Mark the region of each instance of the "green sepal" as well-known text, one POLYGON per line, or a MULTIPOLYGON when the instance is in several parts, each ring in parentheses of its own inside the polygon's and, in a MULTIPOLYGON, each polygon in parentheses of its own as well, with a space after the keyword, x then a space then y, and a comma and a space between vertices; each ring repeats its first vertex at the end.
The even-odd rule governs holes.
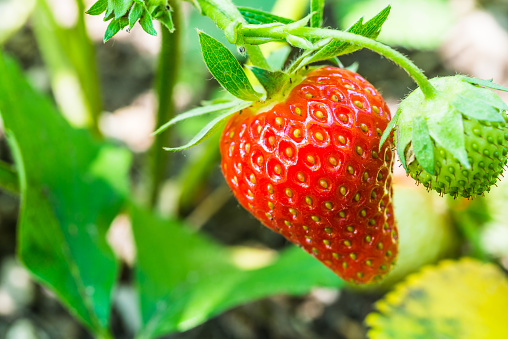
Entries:
POLYGON ((181 121, 204 115, 211 114, 231 109, 235 107, 237 110, 239 106, 244 106, 243 103, 245 102, 237 101, 225 101, 227 102, 210 103, 206 103, 205 102, 206 106, 197 107, 176 116, 165 124, 152 133, 153 136, 159 134, 164 131, 171 126, 181 121))
POLYGON ((236 97, 242 100, 249 101, 258 101, 263 95, 255 91, 250 82, 242 67, 231 52, 220 42, 203 32, 198 31, 203 57, 206 64, 210 72, 216 79, 223 88, 236 97))
POLYGON ((171 33, 175 31, 175 29, 171 14, 172 9, 168 6, 158 6, 157 9, 152 12, 152 17, 162 23, 171 33))
POLYGON ((199 131, 188 143, 182 146, 173 148, 164 148, 165 150, 172 151, 178 151, 186 149, 194 146, 202 142, 223 127, 226 123, 230 116, 243 109, 253 104, 250 102, 241 102, 236 106, 230 107, 229 109, 225 109, 222 111, 218 111, 219 114, 199 131))
POLYGON ((333 65, 339 68, 345 68, 343 64, 338 57, 336 57, 326 60, 329 62, 333 65))
POLYGON ((271 71, 261 68, 254 66, 248 67, 253 73, 259 81, 266 91, 266 98, 267 100, 273 97, 277 93, 278 93, 283 86, 289 81, 290 77, 288 74, 282 71, 271 71))
POLYGON ((128 18, 129 22, 129 26, 128 31, 132 30, 132 29, 135 24, 140 18, 143 13, 143 6, 140 2, 135 2, 132 7, 129 13, 128 18))
POLYGON ((317 28, 321 27, 323 20, 324 0, 311 0, 311 6, 310 6, 312 14, 310 26, 313 27, 317 28))
POLYGON ((471 77, 469 77, 462 75, 457 76, 462 79, 462 80, 472 84, 497 90, 508 92, 508 88, 493 82, 493 79, 489 80, 485 80, 471 77))
POLYGON ((468 169, 470 169, 470 165, 465 147, 465 142, 463 122, 461 113, 454 109, 451 105, 444 103, 445 104, 432 106, 435 113, 427 118, 427 124, 429 129, 429 133, 438 145, 439 145, 448 151, 468 169))
MULTIPOLYGON (((302 56, 294 62, 300 68, 308 64, 329 59, 335 57, 345 54, 351 53, 361 48, 349 43, 333 39, 331 39, 328 44, 321 48, 316 50, 314 54, 307 56, 302 56)), ((364 24, 363 22, 363 18, 361 18, 346 31, 349 32, 373 39, 377 38, 381 30, 382 26, 386 20, 392 7, 389 5, 371 19, 364 24)))
POLYGON ((302 49, 307 50, 314 50, 315 46, 309 41, 303 38, 289 34, 287 34, 286 39, 288 43, 292 46, 302 49))
POLYGON ((106 11, 106 10, 108 7, 108 0, 99 0, 93 4, 86 12, 86 14, 93 15, 99 15, 106 11))
POLYGON ((490 104, 490 102, 481 97, 474 97, 468 96, 458 95, 455 100, 451 103, 458 111, 465 115, 474 119, 479 120, 495 122, 505 122, 504 118, 500 111, 490 104))
POLYGON ((288 29, 296 29, 305 27, 309 24, 312 17, 312 13, 308 14, 310 15, 305 16, 305 17, 287 25, 288 27, 288 29))
POLYGON ((115 17, 117 20, 126 14, 129 9, 134 1, 132 0, 113 0, 114 7, 115 17))
POLYGON ((399 108, 396 112, 395 116, 390 120, 381 137, 379 145, 379 151, 381 151, 381 149, 384 143, 387 139, 395 126, 400 115, 401 110, 399 108))
POLYGON ((289 24, 294 22, 294 20, 275 15, 270 13, 255 9, 244 7, 237 7, 241 14, 248 24, 255 24, 253 25, 276 23, 289 24))
POLYGON ((128 25, 128 18, 123 17, 119 19, 112 19, 107 28, 104 37, 104 42, 106 42, 122 29, 128 25))
POLYGON ((414 120, 413 125, 413 134, 412 143, 414 155, 424 170, 433 175, 434 173, 434 149, 432 140, 429 134, 428 127, 424 118, 418 115, 414 120))
POLYGON ((401 124, 397 126, 396 133, 396 148, 401 162, 406 172, 408 172, 407 163, 407 159, 410 158, 410 155, 406 155, 406 151, 407 147, 411 142, 412 137, 413 133, 413 123, 407 124, 401 124))
POLYGON ((354 62, 348 66, 344 68, 351 71, 357 73, 359 66, 359 62, 356 61, 354 62))

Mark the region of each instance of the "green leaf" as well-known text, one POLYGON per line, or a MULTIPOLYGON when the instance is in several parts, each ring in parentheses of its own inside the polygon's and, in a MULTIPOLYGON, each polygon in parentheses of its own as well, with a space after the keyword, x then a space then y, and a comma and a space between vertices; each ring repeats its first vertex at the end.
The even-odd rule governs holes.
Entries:
POLYGON ((508 110, 508 105, 500 98, 498 94, 493 91, 489 89, 479 87, 465 83, 466 84, 465 88, 462 88, 462 94, 463 96, 478 102, 483 102, 483 105, 487 105, 492 106, 498 109, 503 111, 508 110))
POLYGON ((464 258, 458 261, 444 261, 436 266, 430 266, 411 276, 405 282, 398 284, 394 290, 388 294, 380 301, 376 303, 377 312, 369 314, 365 321, 370 328, 367 336, 372 339, 427 338, 456 338, 465 339, 488 338, 508 338, 506 307, 508 300, 508 280, 505 273, 495 265, 491 263, 485 263, 468 258, 464 258))
POLYGON ((288 74, 282 71, 269 71, 258 67, 252 66, 250 69, 265 89, 267 94, 267 99, 272 98, 275 94, 279 92, 282 87, 288 82, 290 78, 288 74))
POLYGON ((505 87, 501 85, 494 83, 492 79, 490 80, 486 80, 460 75, 459 77, 463 80, 473 84, 489 88, 497 90, 504 91, 508 92, 508 88, 505 87))
POLYGON ((132 225, 137 251, 136 279, 139 292, 142 321, 142 327, 138 337, 143 338, 155 338, 171 332, 187 330, 224 311, 237 305, 275 294, 291 294, 296 295, 306 293, 314 286, 339 287, 344 283, 316 259, 296 247, 282 253, 278 259, 269 266, 252 270, 248 270, 235 263, 236 253, 196 233, 191 233, 187 227, 177 220, 162 220, 134 206, 131 210, 132 225))
POLYGON ((87 327, 99 336, 107 337, 112 291, 118 274, 118 264, 105 239, 105 234, 112 220, 120 210, 128 190, 129 180, 130 154, 127 150, 93 140, 88 131, 73 129, 47 99, 34 91, 23 77, 22 73, 12 60, 4 58, 0 56, 0 110, 20 179, 21 203, 18 230, 18 256, 34 277, 38 281, 53 291, 62 303, 87 327))
POLYGON ((447 104, 438 101, 434 103, 428 103, 433 106, 434 115, 430 116, 427 121, 427 125, 429 129, 429 133, 437 144, 453 154, 455 158, 459 160, 468 170, 470 166, 465 146, 465 141, 462 115, 451 106, 447 104))
POLYGON ((18 175, 14 166, 11 165, 0 160, 0 189, 17 195, 19 194, 19 182, 18 175))
POLYGON ((91 8, 86 11, 86 14, 93 15, 99 15, 103 13, 107 9, 108 5, 108 0, 99 0, 93 4, 91 8))
MULTIPOLYGON (((299 67, 315 62, 322 61, 345 54, 351 53, 361 48, 348 43, 336 40, 331 40, 327 45, 319 49, 313 54, 302 60, 299 67)), ((347 31, 348 32, 364 36, 373 39, 377 38, 381 30, 382 26, 388 17, 391 7, 390 5, 385 8, 369 21, 363 24, 363 18, 359 19, 355 24, 350 27, 347 31)))
POLYGON ((115 15, 115 19, 117 19, 117 20, 126 14, 129 9, 134 1, 135 0, 112 0, 114 8, 115 15))
POLYGON ((199 36, 204 60, 211 73, 217 80, 223 88, 233 95, 240 99, 247 101, 257 101, 263 96, 254 90, 245 73, 242 67, 230 51, 221 43, 205 33, 199 31, 199 36))
POLYGON ((238 7, 238 9, 248 24, 256 24, 254 25, 263 24, 278 23, 287 24, 292 23, 295 21, 290 19, 278 16, 270 13, 255 9, 244 7, 238 7))
POLYGON ((238 109, 238 107, 248 107, 247 103, 244 104, 238 101, 228 101, 226 102, 221 102, 216 104, 212 104, 195 108, 185 112, 178 115, 162 126, 155 131, 152 135, 157 135, 178 122, 199 116, 208 114, 217 113, 221 112, 225 110, 238 109))
POLYGON ((420 116, 416 116, 413 123, 413 136, 412 141, 413 151, 416 158, 425 171, 433 175, 434 173, 434 149, 432 140, 430 137, 428 128, 424 118, 420 116))
POLYGON ((323 20, 324 0, 311 0, 311 10, 312 14, 311 21, 311 27, 315 27, 317 28, 321 27, 323 20))
POLYGON ((155 36, 157 35, 157 33, 153 26, 152 18, 149 12, 145 9, 143 14, 139 22, 144 31, 149 34, 155 36))
POLYGON ((106 10, 105 15, 103 21, 108 21, 114 18, 114 7, 112 6, 108 6, 108 8, 106 10))
POLYGON ((129 13, 128 18, 129 22, 129 26, 128 31, 132 30, 132 29, 135 24, 140 18, 143 13, 144 5, 141 3, 138 2, 134 3, 129 13))
POLYGON ((489 101, 481 97, 477 97, 458 95, 455 100, 451 103, 459 112, 474 119, 486 121, 499 122, 505 122, 503 115, 500 111, 491 105, 489 101))
MULTIPOLYGON (((219 114, 215 118, 206 125, 186 144, 180 147, 172 148, 165 148, 166 150, 171 151, 178 151, 186 149, 194 146, 200 143, 205 140, 214 133, 223 127, 231 115, 253 104, 250 102, 240 102, 237 106, 233 106, 227 109, 222 110, 214 112, 219 114)), ((183 120, 183 118, 179 120, 183 120)))
POLYGON ((106 42, 110 39, 122 29, 126 26, 128 25, 128 18, 123 18, 123 17, 119 19, 112 19, 109 24, 106 30, 104 38, 104 42, 106 42))

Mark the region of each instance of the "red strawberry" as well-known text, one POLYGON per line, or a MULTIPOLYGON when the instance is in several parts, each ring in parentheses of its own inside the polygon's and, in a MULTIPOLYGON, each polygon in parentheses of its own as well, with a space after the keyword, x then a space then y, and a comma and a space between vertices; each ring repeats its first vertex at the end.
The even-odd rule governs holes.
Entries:
POLYGON ((315 256, 343 279, 359 283, 371 282, 388 273, 397 256, 397 230, 394 224, 391 190, 393 153, 387 142, 378 153, 380 137, 390 118, 389 108, 371 84, 354 72, 333 67, 325 67, 310 72, 303 80, 292 89, 284 101, 263 112, 256 112, 255 106, 243 110, 232 116, 221 136, 222 169, 227 182, 240 204, 264 224, 315 256))

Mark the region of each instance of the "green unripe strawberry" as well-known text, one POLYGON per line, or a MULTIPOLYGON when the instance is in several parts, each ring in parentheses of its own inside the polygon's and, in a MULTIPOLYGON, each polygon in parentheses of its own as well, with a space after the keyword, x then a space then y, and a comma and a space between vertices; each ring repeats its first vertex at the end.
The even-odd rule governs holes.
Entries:
POLYGON ((478 82, 489 87, 498 88, 495 84, 461 76, 437 78, 430 81, 435 88, 433 95, 424 95, 420 89, 415 90, 402 102, 391 124, 385 132, 384 138, 395 126, 397 151, 404 167, 411 177, 428 188, 436 191, 441 194, 448 194, 455 197, 459 196, 468 197, 479 195, 489 191, 491 186, 496 183, 507 162, 508 148, 508 119, 506 115, 507 106, 494 91, 477 86, 478 82))

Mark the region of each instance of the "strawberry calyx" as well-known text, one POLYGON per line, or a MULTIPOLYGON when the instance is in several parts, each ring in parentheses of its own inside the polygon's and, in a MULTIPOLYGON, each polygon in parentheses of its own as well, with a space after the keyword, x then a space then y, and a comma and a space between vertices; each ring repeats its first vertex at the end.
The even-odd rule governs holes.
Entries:
POLYGON ((429 188, 434 188, 441 193, 449 193, 455 196, 460 195, 467 197, 483 193, 493 184, 505 165, 508 145, 508 120, 506 113, 508 106, 495 92, 481 86, 504 90, 508 90, 490 82, 458 75, 451 77, 434 78, 429 81, 435 89, 433 96, 427 96, 418 88, 402 101, 394 117, 385 131, 380 142, 381 146, 395 128, 396 132, 396 148, 402 164, 406 172, 429 188), (439 175, 443 177, 441 181, 436 179, 439 175), (479 174, 480 170, 488 174, 479 174), (471 177, 466 173, 472 173, 471 177))
POLYGON ((126 27, 128 27, 129 32, 138 22, 145 32, 151 35, 158 35, 153 26, 153 20, 157 20, 167 28, 170 32, 174 32, 174 27, 171 14, 172 9, 167 0, 98 0, 85 12, 90 15, 99 15, 105 12, 104 21, 110 21, 104 36, 104 43, 110 39, 121 30, 126 27))

